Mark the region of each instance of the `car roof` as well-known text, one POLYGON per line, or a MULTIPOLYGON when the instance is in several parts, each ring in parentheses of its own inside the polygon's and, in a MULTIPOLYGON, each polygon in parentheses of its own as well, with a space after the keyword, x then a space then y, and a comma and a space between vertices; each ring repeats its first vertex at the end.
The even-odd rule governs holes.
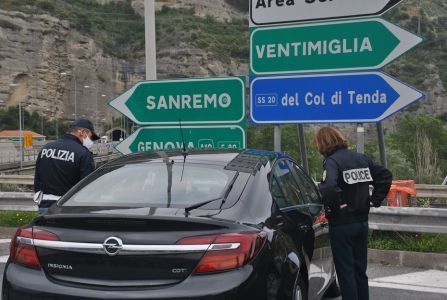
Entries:
MULTIPOLYGON (((281 158, 288 157, 286 154, 279 152, 255 149, 237 150, 224 150, 204 149, 197 150, 193 149, 187 151, 186 161, 189 163, 212 164, 225 166, 225 169, 243 172, 252 173, 259 169, 260 165, 264 165, 268 162, 273 162, 281 158)), ((144 152, 126 155, 118 158, 104 165, 104 167, 109 166, 132 164, 148 162, 160 161, 160 162, 167 158, 176 161, 183 161, 185 156, 181 150, 171 150, 173 151, 151 152, 144 152)))

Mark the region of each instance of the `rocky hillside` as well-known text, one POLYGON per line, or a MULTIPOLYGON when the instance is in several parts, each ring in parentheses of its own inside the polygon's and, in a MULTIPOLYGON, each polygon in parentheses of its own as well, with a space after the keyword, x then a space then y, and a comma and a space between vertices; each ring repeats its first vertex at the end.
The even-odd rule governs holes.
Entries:
MULTIPOLYGON (((106 102, 134 83, 144 78, 144 41, 143 0, 0 0, 0 109, 22 102, 28 110, 36 110, 49 116, 71 119, 75 111, 75 100, 77 115, 86 115, 101 122, 109 121, 116 113, 107 108, 106 102)), ((248 74, 248 33, 246 11, 242 0, 158 0, 157 4, 157 72, 159 78, 188 77, 248 74)), ((435 115, 447 114, 447 4, 445 0, 432 0, 428 1, 406 0, 384 17, 414 32, 419 31, 427 40, 424 44, 388 67, 386 71, 428 93, 427 99, 407 109, 435 115)))
MULTIPOLYGON (((17 105, 20 100, 25 109, 42 113, 50 117, 72 119, 76 110, 78 116, 85 115, 93 119, 98 118, 99 122, 109 122, 112 116, 119 115, 107 107, 107 101, 120 93, 127 87, 144 78, 145 71, 144 58, 144 21, 139 15, 143 1, 98 1, 97 6, 83 5, 84 1, 78 1, 81 5, 65 10, 62 6, 52 6, 52 2, 68 6, 67 1, 0 1, 0 109, 17 105), (99 29, 101 22, 109 22, 108 27, 99 29), (94 16, 87 14, 90 8, 98 12, 94 16), (75 14, 64 18, 60 16, 67 12, 75 14), (125 30, 133 31, 131 38, 125 30)), ((233 75, 245 73, 246 67, 236 63, 227 53, 219 59, 205 48, 213 47, 213 41, 207 40, 202 49, 190 42, 194 37, 189 36, 186 40, 178 39, 170 31, 177 31, 185 20, 187 26, 197 26, 205 27, 211 25, 215 29, 222 24, 206 12, 218 12, 222 6, 207 5, 205 0, 198 10, 192 10, 192 1, 164 1, 158 3, 157 22, 158 37, 157 58, 158 78, 202 76, 233 75), (163 4, 174 8, 162 10, 163 4), (171 26, 172 20, 179 22, 171 26)), ((233 18, 239 14, 228 11, 227 18, 233 18)), ((242 31, 243 24, 240 20, 238 24, 242 31)))

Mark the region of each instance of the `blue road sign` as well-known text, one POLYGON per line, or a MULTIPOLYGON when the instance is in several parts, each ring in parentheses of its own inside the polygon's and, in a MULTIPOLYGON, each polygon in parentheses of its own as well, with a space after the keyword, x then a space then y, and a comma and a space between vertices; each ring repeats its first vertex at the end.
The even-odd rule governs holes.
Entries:
POLYGON ((360 72, 353 73, 285 76, 252 78, 250 85, 251 104, 250 109, 250 116, 251 122, 256 124, 319 123, 354 123, 379 122, 425 96, 423 93, 409 86, 386 74, 379 72, 360 72))

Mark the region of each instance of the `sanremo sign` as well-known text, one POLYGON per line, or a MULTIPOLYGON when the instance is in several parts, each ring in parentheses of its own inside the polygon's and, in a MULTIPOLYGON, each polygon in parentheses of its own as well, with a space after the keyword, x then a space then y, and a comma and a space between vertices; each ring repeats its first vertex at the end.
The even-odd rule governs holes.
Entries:
POLYGON ((251 73, 257 75, 316 72, 377 69, 386 65, 423 41, 423 39, 391 23, 379 18, 373 19, 361 19, 350 21, 341 21, 270 27, 258 27, 251 32, 250 45, 250 65, 251 73))
POLYGON ((136 123, 142 125, 178 125, 180 120, 182 124, 230 124, 239 123, 245 119, 245 83, 240 77, 228 77, 224 78, 186 79, 139 82, 129 90, 115 99, 109 102, 110 106, 122 113, 136 123))
POLYGON ((260 26, 258 25, 276 24, 320 20, 344 18, 361 17, 380 15, 384 13, 402 1, 400 0, 250 0, 250 19, 251 25, 260 26))

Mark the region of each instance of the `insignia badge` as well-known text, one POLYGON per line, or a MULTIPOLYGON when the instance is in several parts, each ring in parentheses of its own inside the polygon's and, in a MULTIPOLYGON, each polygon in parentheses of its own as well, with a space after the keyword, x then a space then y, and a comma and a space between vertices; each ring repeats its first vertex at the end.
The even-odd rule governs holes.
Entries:
POLYGON ((322 175, 322 182, 324 182, 326 178, 327 173, 325 169, 322 175))

